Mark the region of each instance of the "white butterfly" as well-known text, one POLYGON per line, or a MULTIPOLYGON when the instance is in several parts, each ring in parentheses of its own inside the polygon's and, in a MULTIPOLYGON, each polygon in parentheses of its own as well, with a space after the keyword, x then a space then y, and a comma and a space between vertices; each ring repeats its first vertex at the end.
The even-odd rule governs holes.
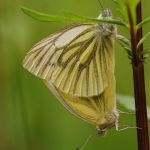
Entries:
MULTIPOLYGON (((23 63, 23 65, 28 71, 41 78, 49 88, 57 97, 62 104, 72 113, 78 117, 88 122, 97 126, 97 131, 101 134, 108 130, 107 129, 117 125, 118 115, 116 108, 115 76, 114 75, 115 62, 114 53, 114 44, 117 32, 116 26, 111 24, 101 24, 85 23, 83 24, 78 24, 72 25, 44 39, 38 43, 27 53, 23 63)), ((102 19, 111 19, 112 17, 110 9, 104 9, 101 15, 97 18, 102 19)))

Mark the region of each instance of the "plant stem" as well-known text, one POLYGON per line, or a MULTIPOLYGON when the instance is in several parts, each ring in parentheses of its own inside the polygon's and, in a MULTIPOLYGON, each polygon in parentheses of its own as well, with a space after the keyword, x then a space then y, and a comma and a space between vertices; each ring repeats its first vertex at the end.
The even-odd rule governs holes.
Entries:
MULTIPOLYGON (((130 8, 128 4, 126 4, 127 8, 128 16, 129 17, 130 29, 131 43, 133 56, 132 65, 133 70, 134 86, 135 101, 136 113, 136 124, 138 128, 137 129, 138 146, 138 150, 149 150, 149 146, 148 127, 147 114, 146 95, 145 87, 144 70, 144 64, 140 57, 140 55, 143 50, 143 45, 141 45, 138 49, 137 46, 138 43, 142 37, 142 28, 141 28, 137 31, 136 31, 130 8)), ((140 1, 137 6, 136 13, 137 24, 141 22, 142 20, 142 14, 141 1, 140 1)))

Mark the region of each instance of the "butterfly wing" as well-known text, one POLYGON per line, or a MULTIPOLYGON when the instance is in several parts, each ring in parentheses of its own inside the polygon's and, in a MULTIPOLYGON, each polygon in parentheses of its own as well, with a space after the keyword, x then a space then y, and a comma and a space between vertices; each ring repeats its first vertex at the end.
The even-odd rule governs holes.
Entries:
POLYGON ((109 75, 114 73, 114 58, 113 43, 112 38, 108 37, 103 37, 99 31, 98 27, 94 24, 82 24, 78 25, 75 25, 58 32, 36 44, 27 54, 24 60, 23 65, 27 70, 31 72, 35 75, 41 78, 49 81, 57 88, 65 93, 75 96, 84 97, 95 96, 101 94, 108 85, 109 81, 109 75))
POLYGON ((85 98, 76 97, 69 95, 68 95, 62 92, 58 89, 50 82, 46 80, 43 80, 43 81, 52 93, 56 96, 59 101, 70 113, 79 118, 91 124, 98 126, 104 119, 105 115, 104 108, 104 104, 103 99, 100 98, 100 96, 88 98, 89 97, 85 98))
POLYGON ((109 126, 110 124, 114 125, 115 121, 114 121, 110 119, 111 117, 107 120, 106 116, 116 111, 116 103, 115 84, 115 80, 114 76, 111 76, 110 84, 108 86, 102 94, 97 96, 91 97, 76 97, 66 94, 55 87, 50 81, 44 80, 43 81, 47 86, 49 89, 57 98, 64 107, 70 112, 77 117, 91 124, 95 125, 99 127, 104 124, 109 126))

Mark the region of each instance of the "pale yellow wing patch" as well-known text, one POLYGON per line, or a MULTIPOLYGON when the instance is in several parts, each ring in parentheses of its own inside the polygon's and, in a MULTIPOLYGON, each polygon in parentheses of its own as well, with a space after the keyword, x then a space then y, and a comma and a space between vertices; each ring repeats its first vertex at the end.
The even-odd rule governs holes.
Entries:
POLYGON ((35 45, 27 54, 24 60, 23 65, 27 70, 31 72, 35 75, 43 79, 45 79, 53 83, 56 88, 65 93, 75 96, 84 97, 95 96, 101 94, 108 85, 109 79, 109 74, 113 74, 114 70, 113 45, 111 39, 104 39, 100 34, 96 32, 97 27, 92 24, 80 24, 82 25, 77 25, 64 30, 53 35, 43 40, 35 45), (110 43, 109 45, 106 43, 110 43))
MULTIPOLYGON (((101 95, 96 96, 92 97, 84 97, 86 98, 80 97, 75 97, 64 93, 55 87, 51 82, 44 80, 43 80, 44 82, 48 87, 51 92, 52 90, 52 92, 63 105, 64 107, 74 115, 77 117, 82 119, 87 122, 96 126, 99 126, 105 124, 109 124, 109 120, 106 120, 106 115, 115 111, 116 111, 116 103, 115 84, 115 80, 113 74, 111 77, 110 84, 101 95)), ((111 120, 110 121, 111 123, 111 120)))

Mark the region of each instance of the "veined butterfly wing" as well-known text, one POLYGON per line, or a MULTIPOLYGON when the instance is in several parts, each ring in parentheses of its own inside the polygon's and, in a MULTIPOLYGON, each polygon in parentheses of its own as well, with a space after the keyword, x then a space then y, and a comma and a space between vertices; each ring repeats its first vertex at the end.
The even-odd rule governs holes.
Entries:
POLYGON ((50 81, 44 80, 43 81, 48 87, 51 92, 55 95, 62 105, 74 115, 79 118, 87 122, 96 126, 99 133, 100 134, 102 134, 106 132, 109 128, 113 127, 117 124, 118 120, 118 114, 116 111, 116 103, 115 84, 115 80, 114 76, 111 76, 110 83, 102 94, 97 96, 91 97, 76 97, 66 94, 55 87, 50 81))
POLYGON ((27 54, 24 60, 23 65, 27 70, 31 72, 35 75, 43 79, 45 79, 51 82, 60 90, 71 95, 75 96, 84 97, 95 96, 101 94, 108 85, 109 79, 109 75, 114 73, 114 53, 113 46, 114 36, 107 36, 103 35, 103 26, 100 27, 98 24, 77 24, 79 25, 74 25, 61 31, 56 33, 49 37, 36 44, 27 54))
MULTIPOLYGON (((58 99, 71 113, 80 118, 88 122, 97 126, 97 130, 99 134, 102 134, 110 128, 117 124, 118 120, 118 114, 116 110, 115 78, 114 73, 115 60, 114 59, 114 42, 116 33, 116 29, 114 25, 102 24, 77 24, 64 29, 56 33, 36 44, 27 54, 24 60, 23 65, 27 70, 31 72, 35 75, 41 78, 48 87, 54 94, 58 99)), ((99 18, 111 19, 111 11, 105 8, 99 18)))

